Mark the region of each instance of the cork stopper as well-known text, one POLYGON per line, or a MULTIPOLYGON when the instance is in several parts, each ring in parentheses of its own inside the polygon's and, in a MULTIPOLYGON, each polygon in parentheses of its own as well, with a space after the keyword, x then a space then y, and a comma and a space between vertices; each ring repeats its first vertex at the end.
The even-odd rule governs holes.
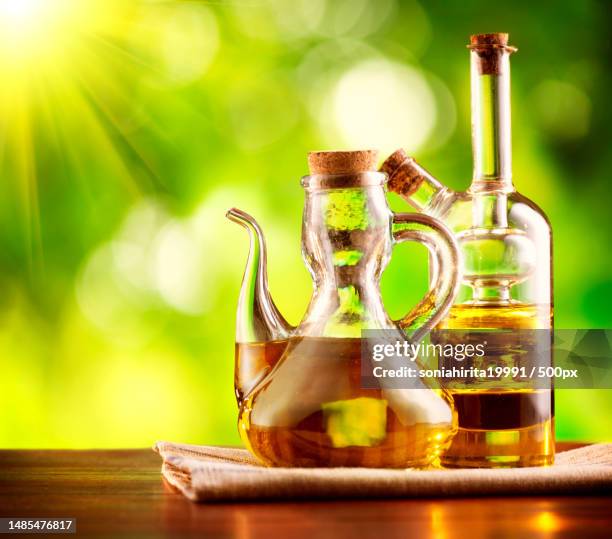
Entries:
POLYGON ((378 159, 378 151, 374 150, 360 150, 358 151, 322 151, 310 152, 308 155, 309 170, 311 175, 325 175, 356 174, 376 170, 376 166, 378 159))
POLYGON ((386 173, 389 179, 387 186, 389 191, 393 192, 407 199, 419 188, 428 173, 417 164, 413 158, 409 156, 403 149, 399 149, 389 156, 384 162, 379 171, 386 173))
POLYGON ((511 54, 517 50, 516 48, 508 45, 509 33, 489 33, 487 34, 478 34, 470 36, 470 43, 467 47, 478 54, 478 70, 480 74, 491 74, 496 75, 501 73, 502 65, 502 58, 505 52, 511 54))
POLYGON ((478 34, 470 36, 470 47, 489 46, 497 46, 504 47, 508 46, 508 33, 489 33, 487 34, 478 34))

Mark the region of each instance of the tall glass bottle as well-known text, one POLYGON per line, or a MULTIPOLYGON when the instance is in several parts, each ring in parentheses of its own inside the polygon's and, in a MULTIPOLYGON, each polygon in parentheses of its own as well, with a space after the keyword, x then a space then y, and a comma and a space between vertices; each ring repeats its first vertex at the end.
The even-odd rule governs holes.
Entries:
MULTIPOLYGON (((467 192, 455 192, 441 184, 402 150, 397 151, 386 160, 381 169, 389 175, 389 190, 396 192, 417 209, 446 223, 459 241, 463 263, 463 285, 450 313, 438 326, 440 339, 481 339, 488 333, 490 342, 484 357, 474 359, 471 365, 478 367, 542 364, 542 349, 537 349, 537 339, 550 341, 553 319, 551 230, 548 220, 540 208, 515 190, 511 178, 510 72, 509 57, 516 49, 508 45, 508 34, 484 34, 472 36, 470 45, 471 65, 472 129, 474 169, 472 182, 467 192)), ((532 379, 527 385, 515 380, 500 391, 498 381, 479 379, 468 382, 464 380, 450 385, 459 418, 459 431, 442 461, 446 466, 503 467, 549 465, 554 459, 554 418, 553 393, 550 387, 534 387, 532 379)), ((544 348, 544 362, 550 362, 550 346, 544 348)))

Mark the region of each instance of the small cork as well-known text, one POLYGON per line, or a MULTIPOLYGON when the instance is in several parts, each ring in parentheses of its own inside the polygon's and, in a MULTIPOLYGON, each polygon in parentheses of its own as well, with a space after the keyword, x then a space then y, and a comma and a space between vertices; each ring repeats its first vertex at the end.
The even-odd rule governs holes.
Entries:
POLYGON ((323 151, 309 152, 308 157, 309 170, 311 175, 322 175, 355 174, 376 170, 376 166, 378 159, 378 151, 374 150, 360 150, 358 151, 323 151))
POLYGON ((393 192, 407 199, 419 188, 428 173, 417 164, 413 158, 409 156, 403 149, 399 149, 389 156, 384 162, 379 170, 387 175, 389 179, 387 186, 389 191, 393 192))
POLYGON ((480 74, 489 74, 496 75, 501 73, 501 61, 503 53, 512 53, 516 51, 516 48, 508 45, 509 33, 489 33, 487 34, 478 34, 470 36, 470 43, 467 47, 478 54, 479 60, 478 69, 480 74))
POLYGON ((506 47, 508 44, 508 40, 509 36, 508 33, 490 33, 488 34, 478 34, 470 36, 470 47, 487 46, 495 46, 506 47))

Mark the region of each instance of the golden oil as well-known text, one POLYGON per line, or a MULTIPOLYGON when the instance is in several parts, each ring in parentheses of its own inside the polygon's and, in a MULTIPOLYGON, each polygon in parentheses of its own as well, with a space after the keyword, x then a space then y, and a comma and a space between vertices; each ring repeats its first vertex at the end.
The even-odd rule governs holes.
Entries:
POLYGON ((455 429, 454 415, 447 392, 437 389, 371 389, 361 388, 361 354, 362 340, 358 338, 293 337, 286 341, 283 358, 277 358, 281 343, 273 350, 267 350, 268 344, 241 344, 238 349, 243 365, 246 358, 276 364, 246 396, 240 405, 239 430, 246 447, 266 465, 311 467, 316 466, 354 466, 392 468, 438 466, 441 453, 447 448, 455 429))
POLYGON ((281 357, 287 346, 288 340, 280 340, 265 342, 243 343, 235 343, 234 390, 239 407, 243 401, 245 396, 267 375, 276 364, 281 357))
MULTIPOLYGON (((459 429, 448 450, 440 460, 445 467, 514 467, 548 465, 554 462, 554 399, 552 389, 518 389, 496 390, 475 388, 449 389, 458 415, 459 429)), ((437 329, 474 330, 474 334, 487 329, 504 330, 551 329, 551 314, 548 309, 531 304, 512 303, 508 305, 495 305, 461 304, 453 307, 449 315, 437 329)), ((480 359, 481 366, 495 365, 499 359, 492 353, 480 359)), ((529 362, 533 349, 520 349, 520 340, 517 357, 522 355, 524 361, 529 362)), ((506 333, 506 338, 502 331, 498 339, 513 338, 513 333, 506 333)), ((500 349, 509 348, 500 342, 500 349)))

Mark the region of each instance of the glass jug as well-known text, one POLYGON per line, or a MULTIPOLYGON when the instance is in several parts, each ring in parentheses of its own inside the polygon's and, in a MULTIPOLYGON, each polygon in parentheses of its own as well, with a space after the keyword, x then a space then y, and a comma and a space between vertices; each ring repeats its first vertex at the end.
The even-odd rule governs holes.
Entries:
POLYGON ((451 400, 442 389, 430 387, 420 379, 412 389, 364 388, 360 382, 362 334, 363 330, 385 330, 399 340, 421 340, 447 312, 458 289, 458 248, 449 230, 437 220, 421 214, 392 214, 385 197, 386 174, 375 171, 376 151, 316 152, 309 154, 310 174, 301 180, 306 196, 303 216, 302 253, 313 279, 314 293, 301 323, 295 329, 283 317, 272 301, 267 287, 265 242, 261 229, 252 217, 234 208, 226 216, 245 227, 250 233, 250 250, 238 305, 235 386, 239 409, 239 432, 247 448, 266 465, 300 466, 420 467, 435 464, 456 431, 456 417, 451 400), (429 247, 433 286, 425 298, 410 314, 398 321, 391 320, 383 306, 379 285, 381 275, 390 258, 393 245, 405 241, 418 241, 429 247))

